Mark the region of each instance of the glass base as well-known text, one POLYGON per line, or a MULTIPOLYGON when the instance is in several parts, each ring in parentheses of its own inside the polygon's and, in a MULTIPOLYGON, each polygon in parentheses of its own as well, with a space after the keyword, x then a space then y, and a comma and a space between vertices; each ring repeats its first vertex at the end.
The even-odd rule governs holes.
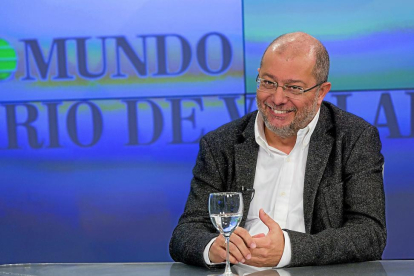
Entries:
POLYGON ((235 274, 231 272, 227 272, 227 273, 220 274, 218 275, 214 275, 217 276, 240 276, 237 274, 235 274))

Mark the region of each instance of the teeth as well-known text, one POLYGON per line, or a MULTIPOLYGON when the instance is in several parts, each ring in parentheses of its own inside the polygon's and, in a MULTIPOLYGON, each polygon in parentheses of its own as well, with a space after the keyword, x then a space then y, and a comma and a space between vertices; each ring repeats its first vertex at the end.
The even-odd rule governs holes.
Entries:
POLYGON ((275 114, 284 114, 290 112, 287 110, 276 110, 272 109, 275 114))
POLYGON ((273 108, 267 104, 264 104, 269 108, 276 114, 284 114, 294 111, 294 109, 292 110, 278 110, 274 108, 273 108))

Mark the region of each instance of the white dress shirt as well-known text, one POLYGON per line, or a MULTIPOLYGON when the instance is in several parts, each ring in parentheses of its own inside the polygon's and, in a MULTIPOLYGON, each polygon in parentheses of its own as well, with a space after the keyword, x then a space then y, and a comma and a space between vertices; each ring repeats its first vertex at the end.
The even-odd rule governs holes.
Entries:
MULTIPOLYGON (((250 204, 246 222, 244 227, 252 236, 261 233, 268 234, 268 227, 259 219, 259 211, 262 207, 265 212, 279 224, 282 229, 287 229, 305 233, 303 206, 303 196, 305 171, 310 139, 318 120, 320 111, 318 111, 312 121, 304 128, 298 131, 295 145, 291 152, 287 154, 279 150, 268 145, 264 131, 264 123, 261 115, 258 112, 255 123, 255 139, 259 146, 259 149, 254 182, 254 188, 255 192, 254 197, 250 204)), ((284 267, 289 264, 291 259, 291 245, 289 235, 284 230, 285 245, 282 257, 276 268, 284 267)), ((215 239, 213 239, 206 247, 204 253, 204 258, 207 264, 211 264, 208 254, 211 245, 215 239)))

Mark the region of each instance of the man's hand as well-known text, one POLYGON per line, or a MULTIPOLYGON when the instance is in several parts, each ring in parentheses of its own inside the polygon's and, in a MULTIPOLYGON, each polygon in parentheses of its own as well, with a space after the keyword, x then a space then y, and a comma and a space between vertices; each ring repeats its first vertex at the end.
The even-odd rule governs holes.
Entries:
MULTIPOLYGON (((251 236, 248 231, 243 228, 239 227, 231 234, 230 239, 230 245, 229 250, 230 254, 230 263, 236 264, 240 262, 243 263, 251 258, 251 250, 257 247, 251 236)), ((223 235, 219 235, 210 248, 209 253, 209 258, 212 263, 220 263, 226 261, 226 247, 225 240, 223 235)), ((264 237, 263 233, 258 235, 255 235, 255 237, 264 237)))
POLYGON ((259 215, 262 222, 269 228, 269 233, 265 236, 253 237, 253 241, 256 245, 257 248, 251 249, 251 258, 246 261, 245 264, 260 267, 272 267, 276 266, 279 262, 282 256, 284 248, 284 237, 283 232, 278 224, 260 208, 259 215))

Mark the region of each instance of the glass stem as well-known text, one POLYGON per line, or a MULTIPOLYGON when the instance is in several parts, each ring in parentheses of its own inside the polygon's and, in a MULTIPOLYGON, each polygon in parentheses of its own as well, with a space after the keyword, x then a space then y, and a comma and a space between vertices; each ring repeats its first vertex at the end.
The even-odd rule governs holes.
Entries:
POLYGON ((225 273, 223 274, 228 275, 232 275, 231 268, 230 269, 229 252, 229 246, 230 238, 229 236, 225 236, 226 246, 226 262, 225 273))

